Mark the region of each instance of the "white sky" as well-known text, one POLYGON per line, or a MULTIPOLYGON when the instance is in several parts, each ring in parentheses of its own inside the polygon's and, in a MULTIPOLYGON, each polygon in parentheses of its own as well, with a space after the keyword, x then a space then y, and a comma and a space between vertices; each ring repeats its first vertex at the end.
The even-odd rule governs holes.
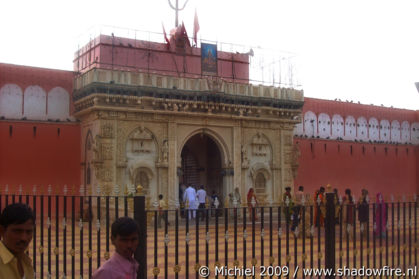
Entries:
MULTIPOLYGON (((180 20, 184 20, 189 35, 192 36, 194 10, 197 9, 201 29, 199 38, 246 45, 297 53, 299 61, 298 74, 306 97, 360 101, 365 104, 392 106, 419 110, 419 95, 413 83, 419 81, 419 38, 418 34, 419 20, 419 1, 415 0, 358 0, 257 0, 190 0, 186 8, 180 15, 180 20)), ((167 0, 143 0, 95 1, 85 0, 61 1, 53 0, 23 1, 2 0, 0 4, 0 62, 42 67, 72 70, 72 61, 78 44, 85 43, 80 41, 80 34, 85 34, 93 25, 109 25, 149 31, 162 32, 161 23, 165 25, 167 33, 174 25, 174 13, 168 5, 167 0)), ((178 0, 182 5, 185 0, 178 0)))

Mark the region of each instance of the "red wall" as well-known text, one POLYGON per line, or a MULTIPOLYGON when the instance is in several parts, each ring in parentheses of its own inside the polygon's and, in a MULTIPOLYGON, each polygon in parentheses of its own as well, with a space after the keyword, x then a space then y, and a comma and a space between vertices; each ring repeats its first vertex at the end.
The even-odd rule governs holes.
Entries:
POLYGON ((362 116, 368 120, 369 118, 374 117, 379 121, 382 119, 386 119, 390 121, 397 120, 401 123, 403 121, 408 121, 410 124, 419 120, 419 111, 395 108, 377 106, 354 103, 343 101, 336 101, 311 98, 304 98, 303 114, 308 111, 314 112, 317 116, 321 113, 327 113, 332 120, 333 114, 339 114, 344 118, 350 115, 357 119, 362 116))
POLYGON ((396 197, 405 194, 410 197, 414 193, 418 193, 418 147, 407 145, 363 144, 352 142, 343 142, 315 139, 316 140, 296 138, 294 142, 298 142, 301 153, 299 160, 299 165, 298 174, 295 182, 295 186, 304 185, 307 192, 312 193, 321 186, 331 184, 333 188, 339 188, 339 193, 343 195, 345 188, 351 188, 356 197, 359 197, 362 188, 368 189, 371 197, 375 197, 376 192, 381 192, 386 195, 394 194, 396 197), (387 153, 384 151, 387 147, 387 153), (363 146, 365 150, 363 154, 363 146))
POLYGON ((46 187, 50 184, 60 190, 65 183, 69 186, 76 185, 78 190, 80 179, 80 145, 81 132, 79 123, 59 124, 54 124, 35 122, 12 122, 0 121, 0 183, 2 190, 5 184, 15 187, 20 184, 24 186, 26 190, 31 190, 34 184, 44 187, 46 187), (12 135, 10 135, 9 127, 12 127, 12 135), (32 129, 36 126, 36 136, 32 129), (60 129, 60 135, 58 135, 58 129, 60 129))
MULTIPOLYGON (((295 181, 295 186, 304 185, 307 191, 312 193, 321 186, 331 184, 333 188, 337 188, 343 196, 345 188, 351 188, 358 198, 362 188, 368 189, 373 198, 378 191, 388 196, 392 194, 396 197, 402 195, 411 196, 415 193, 419 193, 419 146, 407 145, 357 143, 353 141, 340 141, 320 139, 311 139, 296 137, 294 143, 298 142, 301 153, 299 160, 299 166, 298 175, 295 181)), ((308 111, 314 112, 317 116, 321 113, 326 113, 332 118, 334 114, 338 114, 345 118, 350 115, 356 119, 362 116, 366 118, 375 117, 378 121, 382 119, 402 121, 407 121, 411 124, 419 120, 419 111, 360 104, 343 101, 335 101, 309 98, 305 98, 305 103, 303 109, 303 115, 308 111)))
MULTIPOLYGON (((74 67, 75 71, 85 72, 93 68, 100 68, 131 71, 148 71, 169 76, 201 77, 201 49, 193 47, 187 49, 184 54, 176 52, 175 48, 168 50, 166 44, 115 37, 113 43, 111 36, 101 35, 82 48, 75 54, 74 67)), ((249 54, 231 53, 218 51, 218 76, 232 82, 233 78, 237 82, 249 83, 249 54)))
POLYGON ((37 85, 43 88, 47 92, 58 86, 66 90, 70 95, 70 115, 73 111, 72 98, 73 86, 74 72, 61 70, 41 68, 17 65, 0 63, 0 88, 6 84, 16 84, 24 91, 29 86, 37 85))

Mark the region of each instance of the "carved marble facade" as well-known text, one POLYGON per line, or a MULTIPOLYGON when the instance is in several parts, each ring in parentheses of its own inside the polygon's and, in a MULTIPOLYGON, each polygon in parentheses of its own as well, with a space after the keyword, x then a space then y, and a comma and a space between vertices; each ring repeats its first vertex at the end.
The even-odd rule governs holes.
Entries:
MULTIPOLYGON (((93 149, 91 177, 91 187, 111 188, 115 184, 127 189, 139 184, 143 186, 147 195, 154 201, 160 193, 167 197, 170 206, 174 206, 179 199, 178 190, 182 150, 189 139, 196 135, 205 135, 215 143, 221 155, 222 196, 226 197, 237 186, 244 197, 250 187, 254 187, 261 200, 279 202, 284 187, 293 185, 293 168, 295 164, 291 135, 301 113, 302 102, 294 102, 295 106, 274 107, 195 100, 169 99, 147 96, 141 96, 94 93, 75 100, 76 115, 82 122, 82 137, 85 142, 89 132, 94 140, 91 144, 93 149)), ((78 89, 83 92, 84 87, 78 89)))

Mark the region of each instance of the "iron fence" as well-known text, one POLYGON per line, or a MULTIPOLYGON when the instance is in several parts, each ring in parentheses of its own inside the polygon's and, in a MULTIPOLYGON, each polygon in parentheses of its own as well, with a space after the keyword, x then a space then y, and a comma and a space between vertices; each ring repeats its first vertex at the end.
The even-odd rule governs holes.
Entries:
POLYGON ((108 259, 114 250, 110 243, 110 224, 120 216, 131 216, 141 224, 140 244, 135 256, 140 263, 139 278, 201 278, 207 266, 210 278, 229 278, 233 274, 228 272, 235 269, 234 275, 243 275, 247 269, 251 278, 286 276, 297 278, 323 277, 330 278, 335 276, 313 275, 309 276, 304 272, 309 268, 331 268, 335 274, 338 268, 366 268, 399 267, 407 274, 417 267, 418 245, 418 204, 416 198, 393 200, 367 204, 367 221, 359 222, 360 208, 357 202, 346 204, 336 199, 333 194, 328 194, 325 201, 297 204, 288 203, 259 206, 237 206, 229 208, 185 209, 159 209, 150 205, 143 196, 100 196, 69 193, 55 194, 51 192, 26 194, 21 192, 12 193, 3 191, 0 195, 0 209, 11 203, 19 202, 28 204, 36 212, 36 224, 32 243, 29 248, 37 278, 91 278, 92 272, 108 259))

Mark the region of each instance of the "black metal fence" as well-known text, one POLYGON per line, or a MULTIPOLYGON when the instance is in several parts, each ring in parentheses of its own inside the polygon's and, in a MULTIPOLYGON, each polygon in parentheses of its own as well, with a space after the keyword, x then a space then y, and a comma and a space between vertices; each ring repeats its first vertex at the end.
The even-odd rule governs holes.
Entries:
POLYGON ((333 275, 309 274, 311 268, 331 268, 336 275, 339 268, 347 267, 351 273, 352 268, 381 268, 385 266, 399 268, 412 278, 417 266, 418 246, 418 205, 416 198, 384 202, 368 203, 362 207, 356 201, 352 204, 341 203, 330 193, 325 201, 298 204, 286 203, 278 205, 255 206, 251 204, 229 208, 213 208, 198 210, 185 209, 163 210, 151 207, 142 196, 100 196, 67 194, 37 193, 25 194, 21 192, 14 193, 2 191, 0 195, 0 209, 11 203, 19 202, 26 203, 34 209, 37 221, 32 244, 29 248, 37 278, 90 278, 92 273, 112 254, 113 248, 110 244, 110 226, 113 220, 121 216, 131 216, 141 223, 141 244, 135 255, 141 266, 138 278, 200 278, 208 275, 212 278, 227 278, 236 275, 246 275, 251 278, 286 276, 297 278, 325 277, 334 279, 333 275))

